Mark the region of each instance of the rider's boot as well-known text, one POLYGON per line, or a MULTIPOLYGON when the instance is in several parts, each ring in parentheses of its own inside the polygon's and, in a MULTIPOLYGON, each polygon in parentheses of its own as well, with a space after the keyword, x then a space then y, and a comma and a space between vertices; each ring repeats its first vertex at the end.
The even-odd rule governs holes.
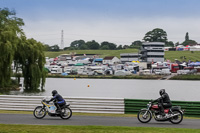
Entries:
POLYGON ((61 110, 59 106, 58 106, 56 110, 56 112, 60 114, 61 112, 61 110))
POLYGON ((57 113, 59 113, 60 115, 61 111, 62 110, 57 109, 56 112, 57 113))

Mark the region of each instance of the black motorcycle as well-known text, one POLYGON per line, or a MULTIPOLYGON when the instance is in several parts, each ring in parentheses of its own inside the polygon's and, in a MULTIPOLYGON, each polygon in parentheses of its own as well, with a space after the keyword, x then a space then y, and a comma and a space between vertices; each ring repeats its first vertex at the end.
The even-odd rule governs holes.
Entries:
POLYGON ((174 124, 178 124, 182 122, 183 118, 184 111, 183 109, 182 111, 180 106, 176 106, 171 108, 168 108, 164 110, 165 114, 165 116, 160 115, 160 113, 159 106, 156 104, 152 104, 154 103, 150 102, 147 104, 147 108, 143 109, 141 109, 138 113, 137 117, 140 122, 145 123, 149 123, 147 122, 151 121, 152 117, 153 116, 156 121, 169 121, 174 124))

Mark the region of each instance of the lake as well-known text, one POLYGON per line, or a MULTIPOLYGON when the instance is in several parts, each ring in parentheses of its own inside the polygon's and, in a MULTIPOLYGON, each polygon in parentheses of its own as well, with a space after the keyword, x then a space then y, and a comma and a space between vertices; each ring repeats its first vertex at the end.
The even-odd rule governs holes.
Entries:
POLYGON ((171 100, 192 101, 200 101, 200 81, 170 80, 149 80, 127 79, 79 79, 59 78, 47 78, 45 87, 46 91, 40 95, 49 96, 51 95, 51 91, 55 89, 63 96, 74 97, 96 97, 115 98, 119 98, 142 99, 155 99, 159 97, 159 90, 163 88, 164 88, 169 95, 171 99, 171 100))

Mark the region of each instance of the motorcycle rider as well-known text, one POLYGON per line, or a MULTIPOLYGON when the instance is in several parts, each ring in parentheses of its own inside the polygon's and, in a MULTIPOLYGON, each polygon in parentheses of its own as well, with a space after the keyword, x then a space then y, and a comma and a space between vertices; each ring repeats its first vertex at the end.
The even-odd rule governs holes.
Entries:
POLYGON ((56 108, 57 106, 57 108, 56 112, 60 113, 61 112, 61 108, 60 107, 65 105, 66 103, 62 96, 59 94, 58 93, 56 90, 53 90, 52 93, 53 98, 52 98, 48 101, 47 102, 47 103, 55 100, 55 103, 54 101, 56 108))
POLYGON ((165 116, 164 109, 167 108, 171 108, 172 106, 171 101, 168 94, 165 92, 165 89, 161 89, 159 92, 159 93, 161 97, 160 97, 157 99, 151 102, 153 103, 154 102, 158 102, 158 105, 160 110, 160 114, 164 117, 165 116))

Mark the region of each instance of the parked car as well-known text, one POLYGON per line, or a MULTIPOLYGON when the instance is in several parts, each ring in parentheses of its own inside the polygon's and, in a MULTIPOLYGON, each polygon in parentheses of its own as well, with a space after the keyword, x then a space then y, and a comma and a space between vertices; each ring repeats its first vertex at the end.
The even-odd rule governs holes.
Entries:
POLYGON ((178 75, 182 75, 187 74, 191 71, 189 70, 178 70, 177 73, 178 75))
POLYGON ((116 71, 115 71, 114 75, 117 76, 123 76, 129 75, 133 74, 129 71, 122 70, 118 70, 116 71))
POLYGON ((155 69, 154 72, 156 75, 160 75, 161 74, 161 70, 159 69, 155 69))
POLYGON ((162 69, 160 73, 160 75, 171 75, 171 73, 169 69, 162 69))
POLYGON ((145 75, 151 75, 151 71, 147 69, 139 72, 142 74, 145 75))
POLYGON ((191 69, 193 70, 186 69, 184 70, 178 70, 177 73, 178 75, 191 74, 197 73, 197 69, 191 69))
POLYGON ((53 66, 51 69, 51 73, 54 74, 61 74, 62 72, 62 68, 59 66, 53 66))

